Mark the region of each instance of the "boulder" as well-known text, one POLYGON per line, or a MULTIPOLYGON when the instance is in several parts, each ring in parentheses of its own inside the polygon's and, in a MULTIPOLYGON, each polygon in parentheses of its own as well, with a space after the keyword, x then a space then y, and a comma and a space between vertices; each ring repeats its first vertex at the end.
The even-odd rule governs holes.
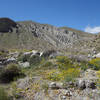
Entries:
POLYGON ((48 51, 44 51, 42 55, 44 57, 49 57, 51 55, 55 54, 57 52, 54 50, 46 50, 48 51))
POLYGON ((28 62, 22 62, 24 63, 19 62, 20 67, 25 68, 26 68, 30 67, 30 63, 28 62))
POLYGON ((52 82, 49 84, 49 88, 54 89, 58 88, 57 87, 56 82, 52 82))
POLYGON ((16 59, 13 57, 9 58, 3 63, 6 65, 12 63, 17 63, 16 59))
POLYGON ((92 81, 88 80, 86 82, 86 88, 96 89, 96 83, 92 81))
POLYGON ((99 58, 100 58, 100 53, 99 53, 94 56, 94 57, 99 58))
POLYGON ((9 56, 16 58, 19 56, 19 52, 11 52, 10 51, 9 56))
POLYGON ((76 83, 76 85, 78 88, 83 90, 88 88, 92 89, 96 89, 96 83, 94 81, 86 79, 79 79, 76 83))
POLYGON ((17 81, 17 87, 23 89, 24 89, 29 85, 30 79, 29 77, 24 77, 26 78, 20 79, 17 81))
POLYGON ((26 52, 22 55, 25 56, 29 56, 33 53, 31 52, 26 52))
POLYGON ((80 79, 77 84, 78 88, 83 90, 84 89, 86 88, 86 85, 84 80, 80 79))

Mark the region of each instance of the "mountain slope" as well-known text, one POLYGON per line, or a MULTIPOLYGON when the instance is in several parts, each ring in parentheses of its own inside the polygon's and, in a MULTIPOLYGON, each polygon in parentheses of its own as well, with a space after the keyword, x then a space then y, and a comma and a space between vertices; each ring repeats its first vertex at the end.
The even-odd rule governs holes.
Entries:
MULTIPOLYGON (((52 49, 68 51, 72 51, 72 52, 76 50, 78 52, 79 51, 88 52, 86 51, 90 52, 92 47, 91 46, 93 42, 94 41, 96 36, 92 34, 83 32, 81 31, 66 27, 57 27, 50 25, 46 24, 42 24, 31 21, 24 21, 20 22, 15 22, 16 24, 17 25, 13 27, 13 26, 9 28, 13 31, 4 32, 0 31, 0 48, 15 49, 34 49, 43 50, 52 49)), ((6 23, 1 21, 2 20, 1 18, 0 23, 6 23)), ((4 19, 7 20, 9 19, 4 19)), ((8 23, 10 23, 9 21, 8 23)))

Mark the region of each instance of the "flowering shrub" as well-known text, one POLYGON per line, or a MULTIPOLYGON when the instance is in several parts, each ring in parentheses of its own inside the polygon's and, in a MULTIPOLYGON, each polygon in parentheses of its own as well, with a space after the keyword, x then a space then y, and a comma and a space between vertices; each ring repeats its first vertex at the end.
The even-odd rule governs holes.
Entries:
POLYGON ((74 79, 78 77, 80 74, 80 70, 77 68, 68 68, 70 69, 60 71, 56 70, 46 71, 45 75, 47 79, 54 81, 68 81, 66 82, 70 81, 74 81, 74 79))
POLYGON ((70 68, 66 71, 63 71, 63 75, 62 73, 63 78, 61 78, 65 80, 63 81, 69 82, 70 81, 74 81, 75 78, 79 77, 80 73, 80 70, 77 68, 70 68))
POLYGON ((93 68, 95 70, 100 70, 100 58, 94 58, 96 59, 91 59, 93 60, 89 61, 89 63, 92 69, 93 68))
POLYGON ((73 64, 71 60, 65 56, 58 56, 57 59, 57 63, 59 67, 60 70, 65 70, 69 68, 73 67, 73 64))
MULTIPOLYGON (((47 71, 43 72, 44 77, 47 79, 54 81, 72 81, 77 77, 80 75, 80 70, 77 66, 77 64, 74 64, 70 59, 65 56, 59 56, 56 58, 58 67, 57 69, 45 70, 47 71)), ((45 64, 48 65, 52 65, 49 63, 45 64)))

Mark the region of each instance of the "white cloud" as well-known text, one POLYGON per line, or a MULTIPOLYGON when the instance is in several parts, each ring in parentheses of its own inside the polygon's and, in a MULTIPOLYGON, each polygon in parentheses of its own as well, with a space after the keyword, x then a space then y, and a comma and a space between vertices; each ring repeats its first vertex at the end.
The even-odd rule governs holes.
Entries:
POLYGON ((85 32, 94 33, 99 33, 100 31, 100 26, 92 27, 88 26, 85 28, 85 32))

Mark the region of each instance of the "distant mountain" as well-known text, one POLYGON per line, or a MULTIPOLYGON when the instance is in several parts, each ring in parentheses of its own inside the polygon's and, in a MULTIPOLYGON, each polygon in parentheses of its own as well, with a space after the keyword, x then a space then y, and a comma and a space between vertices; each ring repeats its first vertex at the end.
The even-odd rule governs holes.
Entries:
POLYGON ((46 24, 42 24, 31 21, 28 21, 16 22, 8 18, 0 18, 0 48, 13 49, 34 49, 43 50, 54 49, 62 51, 69 51, 77 53, 82 52, 82 53, 93 52, 91 51, 96 50, 98 51, 100 47, 99 46, 97 42, 98 41, 100 41, 98 37, 98 35, 96 35, 84 32, 74 29, 66 27, 57 27, 50 25, 46 24))

